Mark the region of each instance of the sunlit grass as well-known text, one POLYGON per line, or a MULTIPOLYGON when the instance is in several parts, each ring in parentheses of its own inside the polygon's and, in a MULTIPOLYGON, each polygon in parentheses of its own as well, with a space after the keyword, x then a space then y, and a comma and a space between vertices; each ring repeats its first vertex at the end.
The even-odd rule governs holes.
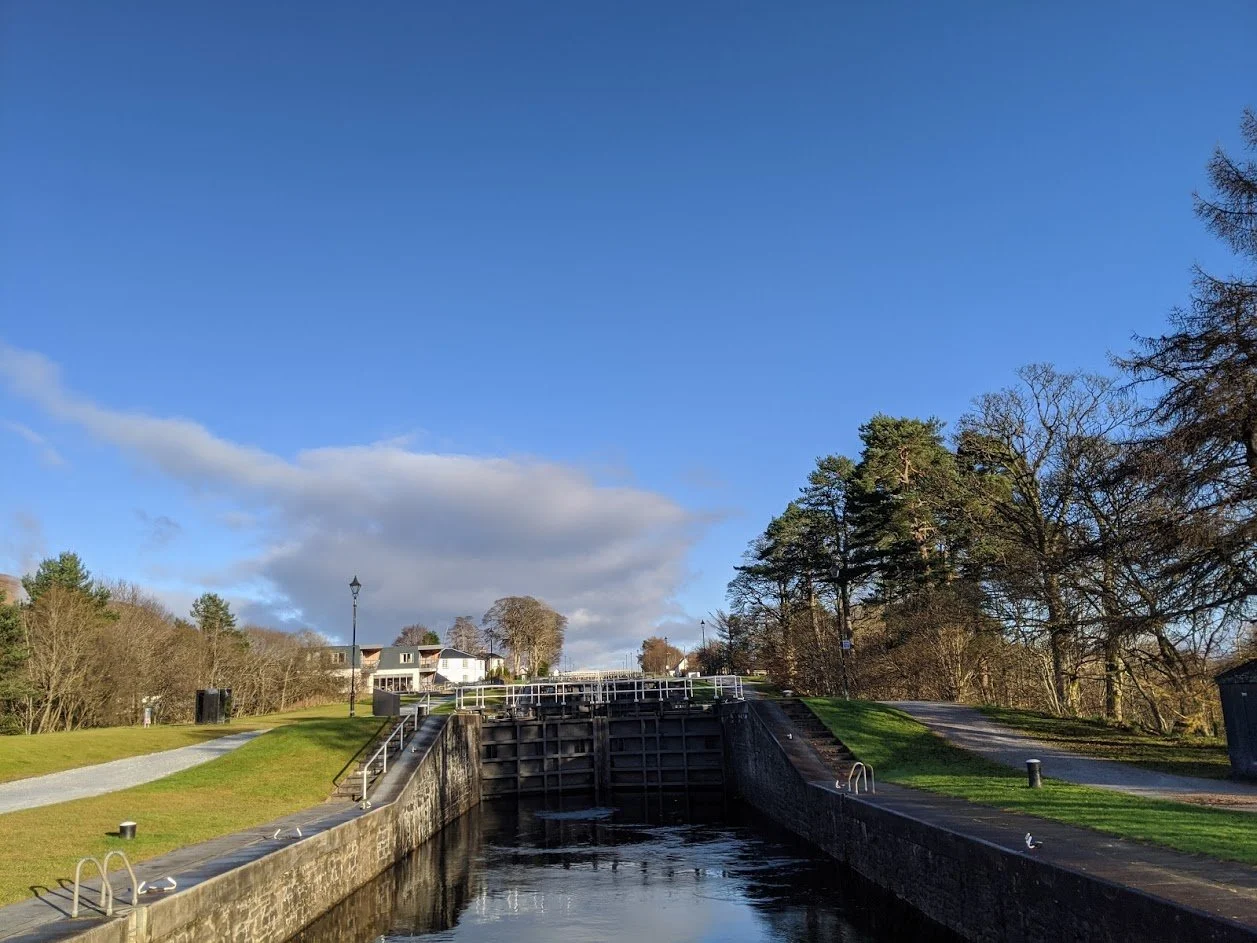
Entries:
POLYGON ((1043 789, 1028 789, 1024 772, 998 765, 953 746, 902 711, 877 703, 815 698, 806 702, 859 759, 874 766, 878 781, 895 782, 1011 811, 1024 813, 1182 851, 1257 865, 1257 815, 1150 799, 1045 778, 1043 789))
POLYGON ((73 878, 74 863, 83 855, 101 856, 112 848, 123 848, 134 863, 183 846, 253 826, 320 803, 332 793, 333 779, 387 720, 370 717, 318 717, 322 709, 293 712, 284 723, 224 757, 144 785, 106 795, 0 815, 0 904, 31 897, 31 885, 55 886, 59 878, 73 878), (137 839, 128 842, 109 836, 124 819, 138 822, 137 839))
POLYGON ((1231 772, 1225 741, 1219 738, 1191 737, 1158 737, 1091 718, 1062 718, 1042 713, 997 707, 981 707, 980 711, 993 720, 1023 731, 1042 741, 1085 755, 1116 760, 1159 772, 1220 779, 1230 778, 1231 772))
POLYGON ((0 782, 4 782, 202 743, 223 736, 244 731, 277 726, 304 719, 346 716, 348 708, 345 701, 279 713, 234 719, 231 724, 198 726, 190 724, 96 728, 44 734, 0 736, 0 782))

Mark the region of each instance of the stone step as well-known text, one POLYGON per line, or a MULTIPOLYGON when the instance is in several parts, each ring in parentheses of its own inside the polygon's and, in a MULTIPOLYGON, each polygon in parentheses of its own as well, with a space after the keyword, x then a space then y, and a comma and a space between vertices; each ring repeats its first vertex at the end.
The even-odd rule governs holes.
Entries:
POLYGON ((798 731, 813 747, 839 779, 847 776, 857 759, 850 749, 838 739, 807 705, 796 699, 786 699, 779 702, 783 711, 798 731))

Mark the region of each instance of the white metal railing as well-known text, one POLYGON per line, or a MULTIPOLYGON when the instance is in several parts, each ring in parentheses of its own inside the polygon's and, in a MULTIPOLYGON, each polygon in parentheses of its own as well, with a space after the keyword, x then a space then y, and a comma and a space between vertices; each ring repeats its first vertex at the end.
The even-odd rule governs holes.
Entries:
POLYGON ((726 697, 738 700, 744 700, 743 683, 741 677, 737 675, 716 675, 709 678, 713 685, 716 698, 726 697))
MULTIPOLYGON (((875 793, 875 777, 871 766, 857 760, 850 770, 847 778, 846 789, 853 794, 858 795, 862 784, 866 793, 875 793)), ((835 782, 835 788, 842 790, 843 785, 840 780, 835 782)))
POLYGON ((466 685, 456 688, 455 707, 459 710, 485 710, 496 706, 509 711, 521 708, 564 703, 574 699, 593 704, 617 702, 652 702, 694 699, 696 690, 707 686, 717 698, 744 700, 742 680, 736 675, 649 678, 638 675, 633 677, 606 677, 575 680, 557 680, 466 685))
POLYGON ((116 849, 108 852, 102 861, 90 856, 81 857, 76 866, 72 899, 71 918, 77 918, 79 914, 82 885, 82 872, 84 865, 90 863, 96 866, 101 878, 101 884, 98 901, 100 910, 107 916, 112 916, 114 909, 114 892, 108 873, 108 867, 111 860, 116 856, 121 860, 131 880, 132 893, 131 907, 137 906, 141 886, 125 852, 116 849))
POLYGON ((75 918, 79 916, 80 897, 82 886, 82 870, 85 864, 91 863, 96 866, 101 878, 101 885, 99 895, 99 908, 107 915, 112 915, 112 903, 111 896, 107 890, 109 884, 100 861, 93 856, 85 856, 79 860, 76 866, 71 911, 71 917, 75 918))
POLYGON ((393 748, 395 753, 400 753, 404 747, 407 724, 410 724, 410 731, 413 735, 419 723, 420 716, 417 712, 413 714, 403 714, 399 723, 389 734, 381 745, 364 764, 362 770, 362 786, 361 803, 365 809, 371 804, 367 801, 368 785, 371 772, 378 762, 380 775, 386 774, 390 748, 393 748))

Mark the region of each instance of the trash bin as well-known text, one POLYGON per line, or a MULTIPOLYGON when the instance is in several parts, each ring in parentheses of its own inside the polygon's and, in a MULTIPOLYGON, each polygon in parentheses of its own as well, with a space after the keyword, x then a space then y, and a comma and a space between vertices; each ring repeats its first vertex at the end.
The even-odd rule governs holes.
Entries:
POLYGON ((226 707, 230 697, 230 689, 200 689, 196 693, 195 724, 221 724, 227 721, 227 712, 226 707))

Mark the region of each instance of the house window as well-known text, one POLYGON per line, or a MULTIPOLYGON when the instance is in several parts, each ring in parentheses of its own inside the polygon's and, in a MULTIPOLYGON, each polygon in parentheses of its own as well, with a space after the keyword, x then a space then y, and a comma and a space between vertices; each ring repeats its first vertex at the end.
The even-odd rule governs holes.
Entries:
POLYGON ((469 665, 469 659, 463 657, 461 666, 463 669, 467 669, 469 665))
POLYGON ((344 664, 346 661, 346 654, 343 652, 334 652, 332 655, 332 661, 336 664, 344 664))
POLYGON ((414 656, 412 652, 403 652, 400 659, 402 664, 408 664, 413 663, 414 656))

